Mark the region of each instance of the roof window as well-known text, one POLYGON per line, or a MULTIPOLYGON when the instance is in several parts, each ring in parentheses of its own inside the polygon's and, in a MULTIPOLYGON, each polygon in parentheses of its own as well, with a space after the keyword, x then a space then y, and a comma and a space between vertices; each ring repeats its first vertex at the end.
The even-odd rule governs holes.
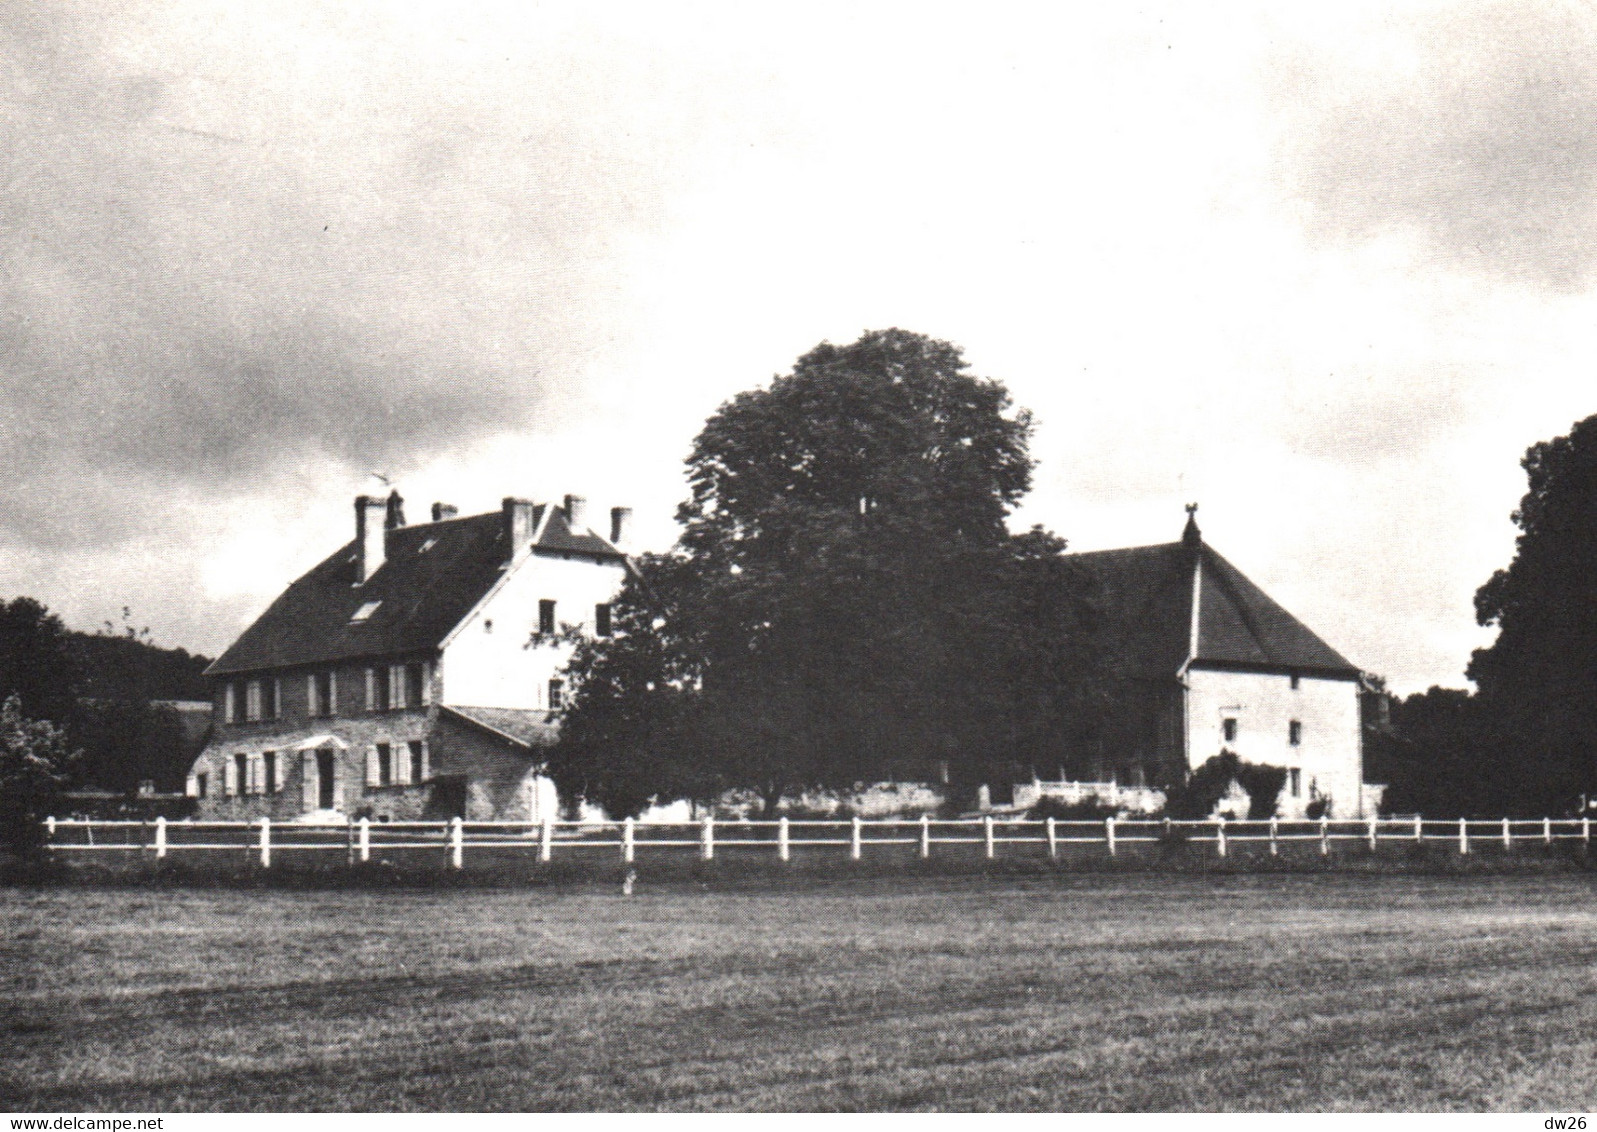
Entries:
POLYGON ((378 609, 381 604, 381 600, 375 600, 364 603, 351 617, 351 623, 362 622, 366 620, 378 609))
POLYGON ((418 553, 424 553, 431 549, 436 543, 438 539, 429 537, 419 548, 418 553))

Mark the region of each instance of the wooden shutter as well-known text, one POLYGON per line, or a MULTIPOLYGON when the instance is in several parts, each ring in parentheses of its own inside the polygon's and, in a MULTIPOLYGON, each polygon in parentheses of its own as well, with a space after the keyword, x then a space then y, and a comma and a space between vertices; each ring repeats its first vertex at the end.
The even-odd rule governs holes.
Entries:
POLYGON ((185 785, 185 796, 193 798, 198 796, 198 778, 197 774, 188 774, 185 785))
POLYGON ((316 751, 305 749, 302 753, 302 804, 306 812, 317 809, 317 772, 316 751))
POLYGON ((432 667, 430 662, 422 662, 421 669, 420 706, 428 706, 431 702, 431 685, 432 667))
POLYGON ((235 762, 231 756, 223 756, 223 793, 226 798, 234 795, 236 790, 236 777, 235 762))
POLYGON ((366 700, 365 705, 368 712, 375 711, 377 707, 376 690, 376 672, 374 668, 369 667, 365 670, 366 686, 366 700))
POLYGON ((389 688, 389 703, 391 708, 400 709, 409 707, 407 683, 405 679, 405 665, 391 665, 388 670, 389 688))
POLYGON ((318 703, 316 688, 316 673, 309 673, 307 677, 306 713, 308 717, 315 718, 324 713, 325 707, 318 703))
POLYGON ((325 708, 328 715, 335 715, 337 711, 338 695, 337 686, 338 682, 336 670, 328 672, 328 681, 329 701, 325 708))
POLYGON ((417 780, 423 782, 430 778, 429 750, 427 741, 423 740, 420 745, 420 773, 417 780))
POLYGON ((378 752, 376 746, 369 746, 366 752, 366 773, 365 777, 366 785, 371 787, 380 785, 380 770, 378 752))
POLYGON ((393 745, 390 756, 392 761, 392 780, 397 785, 409 785, 411 781, 411 750, 409 742, 400 742, 393 745))
POLYGON ((237 699, 237 685, 230 681, 224 686, 225 714, 225 723, 237 723, 239 718, 237 699))

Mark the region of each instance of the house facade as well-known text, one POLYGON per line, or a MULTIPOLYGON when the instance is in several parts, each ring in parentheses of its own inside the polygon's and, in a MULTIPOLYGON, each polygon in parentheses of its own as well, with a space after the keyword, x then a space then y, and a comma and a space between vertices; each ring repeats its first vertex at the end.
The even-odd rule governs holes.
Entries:
POLYGON ((431 522, 406 525, 402 498, 356 497, 354 539, 291 585, 207 671, 215 692, 212 738, 192 764, 186 785, 204 819, 342 822, 361 815, 378 820, 446 819, 537 821, 557 815, 554 786, 541 774, 543 750, 553 741, 566 693, 560 674, 579 636, 609 633, 610 603, 625 577, 627 508, 612 509, 608 539, 588 528, 584 500, 568 495, 560 506, 507 497, 498 512, 458 518, 453 507, 435 503, 431 522))
POLYGON ((1072 555, 1098 582, 1105 623, 1102 662, 1113 682, 1114 706, 1106 733, 1083 773, 1129 786, 1168 786, 1225 750, 1247 762, 1283 768, 1288 775, 1277 804, 1281 817, 1302 817, 1316 800, 1335 817, 1363 816, 1368 808, 1362 770, 1361 672, 1203 541, 1193 506, 1180 542, 1072 555))

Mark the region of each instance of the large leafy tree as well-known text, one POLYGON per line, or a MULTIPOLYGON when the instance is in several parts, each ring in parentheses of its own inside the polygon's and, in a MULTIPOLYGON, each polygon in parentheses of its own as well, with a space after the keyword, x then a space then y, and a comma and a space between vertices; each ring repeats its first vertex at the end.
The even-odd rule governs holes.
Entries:
POLYGON ((32 719, 48 719, 63 725, 72 717, 76 689, 82 674, 81 665, 74 651, 71 635, 59 618, 38 601, 27 597, 16 597, 8 602, 0 599, 0 697, 17 695, 21 712, 32 719))
POLYGON ((1003 385, 971 375, 955 346, 891 329, 868 334, 849 346, 820 345, 765 388, 740 394, 709 418, 687 461, 691 496, 677 512, 683 530, 673 555, 645 560, 619 601, 618 633, 580 650, 573 670, 579 690, 551 768, 560 786, 629 812, 650 794, 712 796, 730 785, 756 788, 770 805, 795 786, 845 787, 886 777, 941 775, 971 781, 1012 768, 1079 729, 1084 713, 1066 706, 1088 700, 1070 680, 1080 672, 1063 657, 1090 615, 1079 576, 1060 559, 1062 543, 1041 531, 1012 537, 1004 520, 1030 485, 1030 416, 1013 408, 1003 385), (1042 734, 1039 719, 1060 724, 1042 734))
POLYGON ((1531 446, 1522 461, 1529 487, 1513 517, 1520 530, 1512 563, 1496 573, 1475 595, 1478 622, 1500 630, 1493 645, 1474 654, 1469 670, 1494 733, 1506 745, 1501 757, 1514 760, 1523 807, 1558 808, 1580 793, 1597 791, 1597 569, 1597 415, 1576 423, 1568 435, 1531 446))
POLYGON ((45 833, 41 824, 54 810, 76 754, 69 747, 64 731, 47 720, 31 720, 23 713, 21 696, 11 693, 0 706, 0 849, 24 863, 36 863, 44 855, 45 833))

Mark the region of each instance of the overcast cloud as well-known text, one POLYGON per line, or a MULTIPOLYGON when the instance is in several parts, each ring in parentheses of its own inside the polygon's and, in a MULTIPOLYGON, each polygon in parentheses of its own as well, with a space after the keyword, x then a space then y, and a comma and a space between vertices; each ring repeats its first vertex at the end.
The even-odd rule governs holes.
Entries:
POLYGON ((1048 523, 1082 549, 1173 539, 1191 498, 1214 545, 1354 660, 1405 689, 1459 680, 1470 648, 1489 639, 1472 624, 1471 593, 1511 552, 1521 451, 1592 411, 1597 21, 1575 4, 1444 5, 836 6, 275 3, 10 3, 0 13, 0 431, 0 594, 31 593, 86 627, 129 605, 161 642, 216 652, 293 577, 349 537, 349 497, 395 478, 417 516, 439 497, 479 511, 510 493, 632 504, 646 544, 669 543, 683 457, 704 415, 816 344, 895 324, 949 339, 1039 415, 1037 485, 1018 521, 1048 523))

